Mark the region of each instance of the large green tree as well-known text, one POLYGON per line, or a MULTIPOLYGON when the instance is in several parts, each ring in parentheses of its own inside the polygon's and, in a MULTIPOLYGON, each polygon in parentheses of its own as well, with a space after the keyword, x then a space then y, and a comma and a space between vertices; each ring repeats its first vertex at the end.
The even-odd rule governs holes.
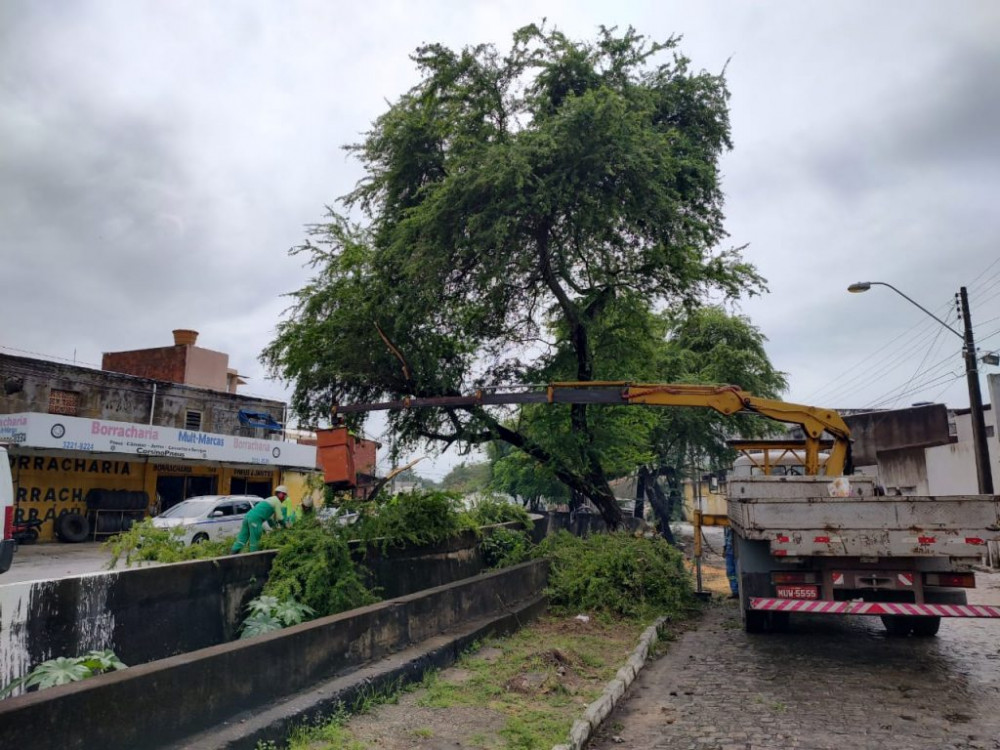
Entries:
MULTIPOLYGON (((653 43, 631 30, 601 29, 594 42, 575 41, 554 30, 531 25, 516 32, 507 54, 487 44, 454 51, 436 43, 419 48, 413 56, 422 80, 385 111, 360 143, 348 148, 366 170, 362 180, 294 252, 303 254, 316 270, 311 282, 293 295, 294 303, 262 357, 273 373, 293 383, 292 409, 305 421, 322 420, 334 403, 459 394, 470 389, 533 382, 541 360, 555 355, 554 330, 562 336, 568 375, 583 382, 615 367, 598 359, 593 336, 606 312, 622 302, 660 311, 695 306, 711 294, 722 300, 760 291, 762 280, 736 249, 717 249, 725 237, 717 160, 730 147, 726 84, 721 75, 693 71, 673 39, 653 43)), ((425 439, 468 446, 499 439, 524 451, 575 492, 591 497, 611 525, 620 521, 586 404, 564 412, 560 431, 571 439, 555 454, 499 414, 478 408, 402 411, 388 416, 401 448, 425 439)))

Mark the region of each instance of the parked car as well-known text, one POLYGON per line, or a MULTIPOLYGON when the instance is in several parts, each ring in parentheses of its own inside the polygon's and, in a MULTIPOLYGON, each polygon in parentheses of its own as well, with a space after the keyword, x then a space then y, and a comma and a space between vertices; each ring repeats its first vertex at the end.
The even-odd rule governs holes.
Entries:
POLYGON ((349 525, 354 523, 360 515, 356 512, 348 512, 343 509, 333 506, 329 507, 322 507, 317 510, 317 518, 321 521, 335 521, 341 525, 349 525))
POLYGON ((171 507, 152 520, 153 526, 159 528, 182 528, 181 539, 187 544, 195 544, 210 540, 219 540, 235 536, 238 532, 245 514, 257 503, 262 501, 261 497, 245 495, 208 495, 189 498, 171 507))

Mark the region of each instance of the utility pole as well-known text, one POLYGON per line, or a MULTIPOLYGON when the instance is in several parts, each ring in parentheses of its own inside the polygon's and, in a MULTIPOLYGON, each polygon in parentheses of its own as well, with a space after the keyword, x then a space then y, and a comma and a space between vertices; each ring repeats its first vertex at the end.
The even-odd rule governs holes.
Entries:
MULTIPOLYGON (((964 325, 964 348, 969 394, 973 438, 976 454, 977 475, 980 494, 993 494, 992 474, 980 385, 973 331, 968 300, 967 289, 963 285, 960 289, 959 297, 961 313, 964 325)), ((994 404, 993 409, 999 408, 994 404)))

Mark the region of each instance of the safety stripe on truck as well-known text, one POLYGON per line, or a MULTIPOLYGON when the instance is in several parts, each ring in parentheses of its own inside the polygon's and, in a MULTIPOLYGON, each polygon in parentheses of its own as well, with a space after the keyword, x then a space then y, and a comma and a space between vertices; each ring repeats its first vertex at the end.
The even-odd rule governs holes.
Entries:
POLYGON ((835 601, 801 600, 757 597, 750 599, 750 608, 756 610, 847 615, 868 615, 872 616, 885 615, 956 617, 973 618, 1000 618, 1000 607, 987 605, 914 604, 906 603, 835 601))

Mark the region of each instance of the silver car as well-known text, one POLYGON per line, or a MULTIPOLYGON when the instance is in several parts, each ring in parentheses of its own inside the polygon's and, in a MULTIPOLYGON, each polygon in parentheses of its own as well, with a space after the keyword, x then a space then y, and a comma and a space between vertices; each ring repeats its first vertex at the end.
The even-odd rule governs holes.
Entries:
POLYGON ((152 520, 153 526, 158 528, 181 529, 180 538, 187 544, 195 544, 210 540, 219 540, 236 536, 246 513, 257 503, 262 501, 261 497, 245 495, 210 495, 189 498, 173 506, 152 520))

